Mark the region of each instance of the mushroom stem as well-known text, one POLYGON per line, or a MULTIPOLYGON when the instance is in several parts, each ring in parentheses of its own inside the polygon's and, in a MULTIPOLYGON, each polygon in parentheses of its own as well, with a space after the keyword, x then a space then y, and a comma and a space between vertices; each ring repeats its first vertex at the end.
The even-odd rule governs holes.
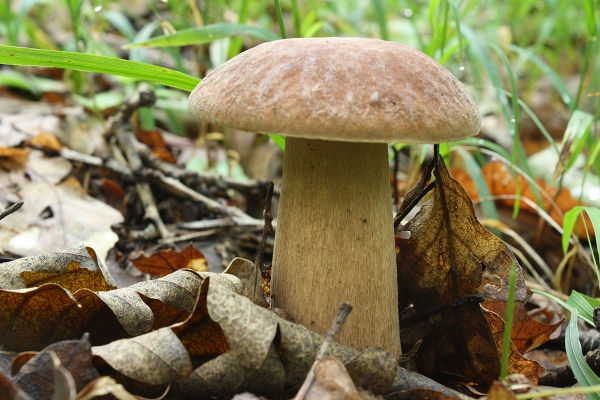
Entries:
POLYGON ((401 354, 400 343, 395 252, 387 147, 384 143, 354 143, 304 139, 287 137, 273 264, 272 289, 274 305, 290 313, 297 322, 318 333, 325 334, 330 324, 330 315, 340 302, 347 301, 355 308, 339 337, 339 342, 360 350, 374 346, 382 347, 396 356, 401 354))

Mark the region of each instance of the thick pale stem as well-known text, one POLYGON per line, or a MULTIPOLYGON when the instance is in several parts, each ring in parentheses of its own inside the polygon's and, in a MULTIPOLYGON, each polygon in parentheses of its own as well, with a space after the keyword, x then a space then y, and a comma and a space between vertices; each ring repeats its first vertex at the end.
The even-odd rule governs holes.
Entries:
POLYGON ((339 337, 339 342, 361 350, 373 346, 382 347, 397 356, 401 354, 398 314, 396 267, 387 148, 386 144, 350 143, 300 139, 287 137, 273 264, 272 289, 274 305, 292 314, 297 322, 320 334, 325 334, 339 303, 343 301, 351 302, 353 309, 339 337))

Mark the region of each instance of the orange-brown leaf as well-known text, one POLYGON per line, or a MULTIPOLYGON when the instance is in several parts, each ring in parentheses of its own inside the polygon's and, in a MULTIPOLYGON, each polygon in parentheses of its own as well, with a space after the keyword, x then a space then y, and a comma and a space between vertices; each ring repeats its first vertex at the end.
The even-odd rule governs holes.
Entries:
MULTIPOLYGON (((546 371, 541 365, 534 361, 525 359, 512 342, 509 350, 508 371, 509 374, 524 374, 530 381, 536 385, 540 376, 546 371)), ((503 338, 505 323, 503 319, 497 314, 484 308, 483 308, 485 315, 488 320, 497 344, 497 349, 499 355, 502 351, 503 338)))
MULTIPOLYGON (((530 317, 524 303, 520 302, 514 302, 514 313, 512 330, 511 335, 511 340, 519 352, 523 354, 544 343, 550 340, 550 335, 560 327, 563 321, 563 318, 552 324, 543 324, 530 317)), ((488 299, 481 305, 486 309, 498 314, 501 318, 505 319, 506 311, 506 302, 498 301, 488 299)))
POLYGON ((205 272, 209 270, 204 255, 190 244, 183 251, 179 252, 172 249, 164 250, 150 256, 143 255, 131 260, 134 266, 142 272, 162 277, 177 270, 185 268, 189 268, 199 272, 205 272))

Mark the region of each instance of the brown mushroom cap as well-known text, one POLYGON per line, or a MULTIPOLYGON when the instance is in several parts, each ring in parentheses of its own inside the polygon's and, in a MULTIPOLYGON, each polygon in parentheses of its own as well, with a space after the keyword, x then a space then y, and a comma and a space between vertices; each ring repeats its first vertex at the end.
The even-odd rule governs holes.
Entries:
POLYGON ((240 54, 210 73, 193 91, 189 100, 190 111, 206 122, 247 131, 274 133, 302 138, 362 142, 387 142, 432 143, 460 140, 479 133, 480 117, 477 106, 462 84, 446 69, 433 59, 414 49, 402 44, 374 39, 354 38, 315 38, 311 39, 288 39, 264 43, 240 54))

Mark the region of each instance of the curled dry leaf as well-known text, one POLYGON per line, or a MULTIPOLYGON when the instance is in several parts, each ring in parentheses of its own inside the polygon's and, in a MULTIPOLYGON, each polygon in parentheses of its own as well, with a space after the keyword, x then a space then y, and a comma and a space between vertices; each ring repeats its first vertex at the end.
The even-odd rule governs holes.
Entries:
POLYGON ((184 379, 192 370, 191 360, 185 348, 170 328, 164 328, 133 338, 118 340, 103 346, 97 346, 93 348, 94 356, 100 357, 114 369, 135 380, 152 385, 161 385, 184 379))
MULTIPOLYGON (((479 304, 483 299, 479 293, 483 268, 499 277, 502 286, 486 285, 483 292, 486 296, 505 300, 508 296, 508 275, 512 264, 517 265, 517 280, 515 296, 518 302, 526 298, 524 278, 514 256, 503 242, 488 231, 477 221, 472 203, 462 187, 450 177, 443 161, 440 157, 435 169, 436 183, 432 199, 425 204, 416 216, 400 230, 410 232, 410 240, 397 240, 397 255, 400 299, 398 309, 403 310, 410 304, 415 305, 411 311, 404 313, 401 323, 403 345, 407 351, 419 340, 423 342, 417 354, 417 371, 429 376, 441 377, 447 373, 454 373, 481 384, 490 384, 499 376, 500 364, 493 335, 479 304)), ((426 182, 428 178, 420 180, 426 182)))
MULTIPOLYGON (((95 345, 104 345, 115 340, 138 335, 186 320, 194 308, 200 285, 205 277, 210 276, 230 290, 243 293, 249 281, 240 279, 232 274, 197 273, 190 270, 180 270, 163 278, 139 283, 126 288, 102 292, 96 292, 86 289, 81 289, 72 294, 67 290, 53 283, 45 284, 37 288, 9 290, 0 290, 0 303, 4 305, 0 309, 0 350, 9 352, 38 351, 49 345, 58 341, 79 338, 85 332, 90 332, 90 341, 95 345)), ((243 276, 252 274, 243 272, 243 268, 254 268, 254 264, 243 262, 239 259, 232 263, 243 276)), ((17 271, 4 277, 10 286, 18 286, 20 277, 17 271)), ((33 261, 27 268, 36 270, 37 266, 33 261)), ((66 279, 60 275, 54 278, 60 281, 66 279)), ((67 262, 73 261, 67 257, 67 262)))
MULTIPOLYGON (((229 290, 211 278, 208 282, 203 283, 197 310, 202 309, 201 304, 205 301, 209 319, 219 326, 229 350, 199 366, 189 377, 173 386, 174 394, 184 396, 204 396, 240 393, 246 391, 257 394, 270 395, 284 391, 292 392, 298 389, 310 368, 323 341, 323 337, 315 333, 308 331, 305 327, 282 320, 273 313, 254 304, 246 298, 229 290)), ((357 381, 363 382, 367 389, 380 391, 385 394, 395 378, 396 364, 392 356, 380 349, 371 349, 367 352, 360 353, 350 348, 333 343, 328 353, 337 358, 348 367, 352 366, 351 377, 357 381)), ((179 336, 184 330, 174 327, 179 336)))
POLYGON ((18 259, 2 265, 2 274, 0 274, 0 289, 18 289, 34 287, 47 283, 55 283, 72 292, 84 288, 96 291, 116 289, 116 284, 109 274, 107 269, 92 248, 83 245, 79 245, 66 250, 18 259))
POLYGON ((71 379, 76 391, 80 390, 91 381, 97 378, 98 374, 92 363, 91 345, 85 336, 82 340, 58 342, 49 346, 28 361, 13 378, 14 382, 32 397, 51 399, 56 390, 55 370, 61 375, 61 390, 69 389, 65 380, 71 379))
POLYGON ((148 256, 144 254, 131 260, 134 266, 142 272, 157 276, 162 277, 182 268, 188 268, 200 272, 208 272, 208 266, 204 255, 190 244, 180 252, 171 249, 160 251, 152 255, 148 256))

